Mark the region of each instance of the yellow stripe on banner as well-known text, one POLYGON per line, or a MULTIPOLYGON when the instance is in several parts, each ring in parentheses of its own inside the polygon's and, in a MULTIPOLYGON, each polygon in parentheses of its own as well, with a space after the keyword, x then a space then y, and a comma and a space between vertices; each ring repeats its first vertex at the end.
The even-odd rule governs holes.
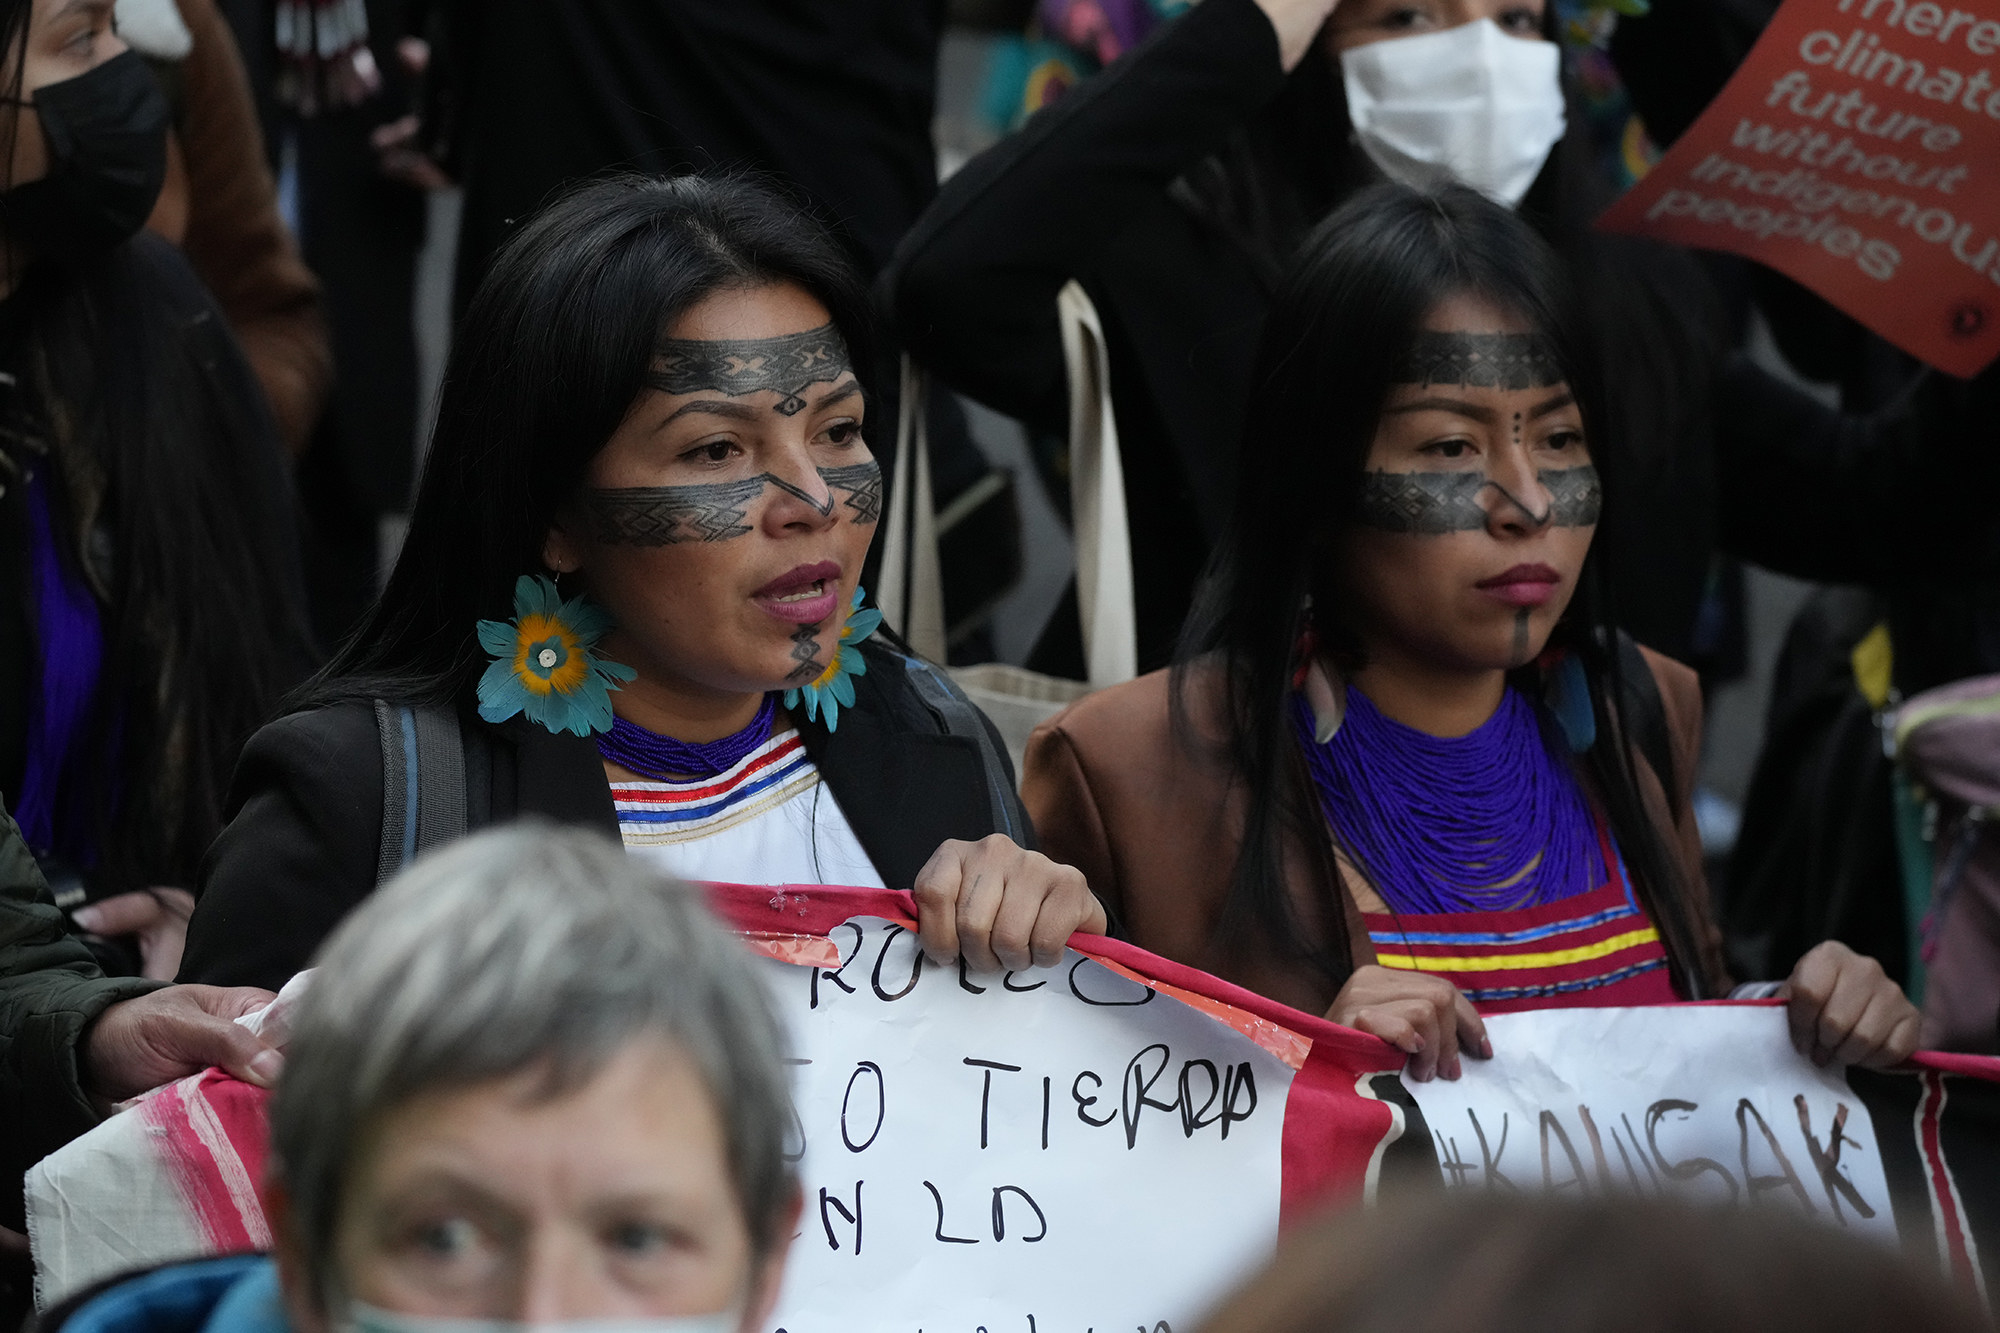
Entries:
POLYGON ((1659 941, 1658 931, 1650 926, 1621 934, 1590 944, 1567 949, 1524 954, 1438 957, 1377 952, 1376 960, 1379 965, 1395 968, 1436 972, 1487 972, 1561 966, 1601 958, 1632 947, 1659 941))

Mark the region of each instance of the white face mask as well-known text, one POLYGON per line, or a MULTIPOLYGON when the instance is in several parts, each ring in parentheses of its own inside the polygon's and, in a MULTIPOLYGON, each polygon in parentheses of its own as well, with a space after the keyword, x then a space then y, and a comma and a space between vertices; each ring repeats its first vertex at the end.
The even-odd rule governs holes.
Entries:
POLYGON ((1388 177, 1419 188, 1455 179, 1513 208, 1520 201, 1565 130, 1566 119, 1559 79, 1559 51, 1555 43, 1511 37, 1489 18, 1437 32, 1382 41, 1344 51, 1341 60, 1350 117, 1364 151, 1388 177))
POLYGON ((743 1311, 737 1305, 720 1312, 705 1315, 564 1320, 541 1323, 412 1315, 378 1308, 361 1302, 350 1302, 342 1333, 738 1333, 743 1311))

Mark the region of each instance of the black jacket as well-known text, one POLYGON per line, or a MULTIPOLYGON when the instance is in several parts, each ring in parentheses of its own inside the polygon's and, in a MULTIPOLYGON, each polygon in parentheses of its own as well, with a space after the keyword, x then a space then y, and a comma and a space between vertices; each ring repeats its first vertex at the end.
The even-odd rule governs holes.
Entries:
MULTIPOLYGON (((369 700, 357 700, 292 714, 263 728, 246 747, 231 797, 232 818, 209 855, 183 961, 181 981, 276 988, 308 965, 321 942, 376 885, 384 805, 383 771, 375 712, 369 700)), ((869 670, 856 679, 857 703, 841 710, 837 730, 795 717, 808 752, 886 885, 906 889, 941 842, 999 833, 1032 847, 1033 831, 1016 795, 1011 767, 996 732, 939 670, 878 637, 861 648, 869 670)), ((533 815, 617 834, 617 819, 599 755, 591 740, 548 731, 519 717, 495 727, 466 712, 459 721, 466 748, 469 827, 533 815)))
POLYGON ((161 984, 134 977, 104 978, 86 946, 70 932, 13 820, 0 808, 0 1226, 24 1227, 21 1177, 25 1169, 97 1124, 101 1114, 82 1087, 81 1062, 83 1032, 111 1005, 155 990, 161 984))
MULTIPOLYGON (((1206 0, 953 175, 904 241, 881 283, 905 344, 953 386, 1046 432, 1066 429, 1066 386, 1054 299, 1071 277, 1089 289, 1105 325, 1131 517, 1143 668, 1166 660, 1203 563, 1228 514, 1258 341, 1279 270, 1197 187, 1217 155, 1265 142, 1298 147, 1282 160, 1309 182, 1299 187, 1308 225, 1356 185, 1310 155, 1327 151, 1281 135, 1296 117, 1344 117, 1340 89, 1309 62, 1286 78, 1272 25, 1252 0, 1206 0)), ((1729 351, 1735 334, 1707 273, 1688 256, 1635 238, 1596 235, 1552 215, 1556 188, 1584 197, 1574 144, 1563 144, 1522 206, 1572 262, 1595 328, 1607 389, 1605 432, 1619 453, 1621 508, 1600 533, 1625 629, 1679 660, 1693 656, 1695 622, 1716 545, 1801 577, 1834 580, 1897 578, 1974 559, 1970 544, 1940 542, 1993 474, 1990 415, 1955 386, 1868 418, 1841 418, 1729 351)))
POLYGON ((730 0, 448 0, 445 58, 457 70, 466 191, 459 254, 459 304, 465 304, 505 235, 565 186, 615 168, 658 175, 705 169, 749 170, 774 175, 801 195, 839 234, 866 273, 875 273, 935 190, 936 170, 931 135, 944 0, 843 0, 836 4, 730 0))

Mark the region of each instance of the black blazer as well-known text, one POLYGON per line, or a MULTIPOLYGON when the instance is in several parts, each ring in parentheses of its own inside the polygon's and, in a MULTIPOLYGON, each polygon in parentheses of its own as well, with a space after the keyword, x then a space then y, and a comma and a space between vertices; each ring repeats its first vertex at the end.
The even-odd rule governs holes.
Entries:
MULTIPOLYGON (((179 979, 184 982, 276 988, 307 965, 323 939, 375 887, 385 799, 375 708, 364 698, 294 713, 261 729, 246 747, 233 784, 229 823, 207 856, 179 979)), ((856 679, 857 704, 841 710, 837 731, 795 715, 805 746, 886 885, 906 889, 942 841, 1002 834, 1032 848, 1034 833, 1015 793, 1013 772, 997 732, 941 671, 878 636, 861 646, 869 671, 856 679)), ((469 828, 531 815, 618 834, 610 790, 593 741, 543 729, 521 717, 492 726, 468 710, 459 719, 466 745, 469 828)))

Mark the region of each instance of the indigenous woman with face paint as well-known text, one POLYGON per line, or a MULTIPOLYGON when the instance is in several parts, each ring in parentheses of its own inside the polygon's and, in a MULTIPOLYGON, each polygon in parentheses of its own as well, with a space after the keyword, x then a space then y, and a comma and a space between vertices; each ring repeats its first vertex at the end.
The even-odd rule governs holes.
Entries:
MULTIPOLYGON (((951 386, 1020 419, 1056 446, 1047 461, 1057 489, 1068 403, 1055 297, 1071 278, 1083 283, 1103 317, 1125 469, 1142 668, 1167 662, 1199 572, 1226 522, 1238 477, 1234 450, 1251 396, 1253 352, 1277 284, 1305 234, 1355 191, 1384 177, 1419 186, 1455 179, 1511 207, 1560 253, 1588 310, 1581 336, 1608 373, 1601 420, 1620 442, 1636 485, 1655 500, 1602 538, 1617 549, 1615 580, 1626 628, 1645 645, 1688 658, 1716 547, 1801 577, 1850 583, 1954 566, 1955 556, 1935 554, 1964 529, 1938 520, 1934 487, 1885 503, 1880 476, 1950 452, 1944 471, 1978 470, 1991 449, 1942 446, 1935 431, 1912 442, 1841 436, 1842 420, 1728 351, 1738 338, 1703 264, 1666 246, 1593 232, 1591 222, 1616 193, 1558 47, 1555 7, 1539 0, 1201 0, 954 174, 900 247, 883 281, 905 345, 951 386)), ((1032 664, 1082 675, 1073 615, 1058 615, 1032 664)))
MULTIPOLYGON (((1087 698, 1045 724, 1029 743, 1024 797, 1051 854, 1080 867, 1137 944, 1399 1045, 1418 1079, 1458 1076, 1461 1053, 1490 1054, 1479 1013, 1560 1005, 1630 1005, 1727 995, 1689 803, 1702 707, 1692 671, 1623 640, 1610 623, 1598 528, 1627 512, 1619 440, 1598 430, 1597 381, 1561 262, 1522 220, 1469 190, 1378 186, 1345 205, 1309 238, 1276 300, 1259 352, 1237 502, 1176 667, 1087 698)), ((1782 985, 1799 1047, 1823 1060, 1893 1064, 1914 1049, 1918 1014, 1877 964, 1831 942, 1810 951, 1782 985)))
POLYGON ((742 180, 630 178, 581 188, 525 225, 497 257, 460 327, 408 536, 379 605, 294 711, 253 738, 238 774, 232 822, 215 845, 191 928, 184 979, 277 986, 304 966, 323 936, 407 856, 408 844, 532 813, 621 835, 627 849, 684 878, 770 884, 826 883, 915 889, 925 950, 982 969, 1054 963, 1072 931, 1104 929, 1104 914, 1078 873, 1035 852, 1001 741, 944 674, 897 644, 867 605, 859 577, 881 513, 882 475, 866 441, 867 304, 837 246, 787 198, 742 180))
POLYGON ((286 460, 262 392, 212 299, 175 249, 142 229, 166 175, 169 107, 149 68, 115 33, 112 0, 0 0, 0 789, 58 898, 93 939, 110 970, 172 977, 201 856, 221 826, 224 789, 242 743, 311 668, 286 460))

